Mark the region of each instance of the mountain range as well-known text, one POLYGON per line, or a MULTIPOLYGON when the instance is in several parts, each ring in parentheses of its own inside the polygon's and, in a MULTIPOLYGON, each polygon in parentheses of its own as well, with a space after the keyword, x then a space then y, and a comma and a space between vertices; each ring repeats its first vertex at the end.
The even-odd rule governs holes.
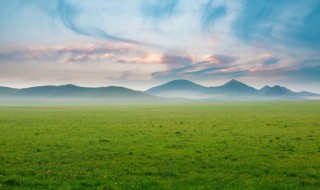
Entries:
POLYGON ((212 87, 206 87, 187 80, 175 80, 159 86, 151 88, 145 92, 152 95, 164 97, 181 97, 195 99, 193 98, 200 99, 244 99, 242 100, 249 99, 301 99, 305 97, 311 97, 320 96, 319 94, 308 92, 294 92, 284 87, 277 85, 272 87, 266 86, 258 90, 239 81, 233 79, 228 82, 220 86, 212 87))
POLYGON ((256 89, 241 82, 233 79, 228 82, 220 86, 212 87, 203 86, 187 80, 174 80, 159 86, 151 88, 143 92, 132 90, 127 88, 114 86, 93 88, 85 87, 81 87, 70 84, 58 86, 41 86, 18 89, 6 87, 0 87, 0 102, 7 101, 13 101, 17 100, 24 101, 36 101, 40 100, 47 101, 52 100, 85 101, 144 101, 171 100, 175 100, 183 98, 187 99, 206 100, 225 100, 229 101, 246 100, 268 100, 303 99, 313 97, 320 97, 320 95, 314 93, 302 91, 303 92, 294 92, 284 87, 277 85, 272 87, 266 86, 260 89, 256 89))
POLYGON ((17 89, 5 87, 0 87, 0 102, 12 102, 16 101, 23 102, 27 101, 36 102, 64 101, 65 102, 88 102, 123 101, 151 101, 157 99, 157 97, 138 91, 132 90, 127 88, 114 86, 93 88, 89 87, 82 87, 70 84, 65 85, 57 86, 40 86, 27 88, 17 89))

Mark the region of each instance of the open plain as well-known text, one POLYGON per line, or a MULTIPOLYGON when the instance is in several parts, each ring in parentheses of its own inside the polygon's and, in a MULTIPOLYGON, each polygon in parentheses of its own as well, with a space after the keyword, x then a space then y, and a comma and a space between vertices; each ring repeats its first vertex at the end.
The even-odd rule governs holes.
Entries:
POLYGON ((320 101, 307 101, 303 102, 230 102, 166 104, 90 105, 0 105, 0 189, 164 189, 319 189, 320 182, 320 101))

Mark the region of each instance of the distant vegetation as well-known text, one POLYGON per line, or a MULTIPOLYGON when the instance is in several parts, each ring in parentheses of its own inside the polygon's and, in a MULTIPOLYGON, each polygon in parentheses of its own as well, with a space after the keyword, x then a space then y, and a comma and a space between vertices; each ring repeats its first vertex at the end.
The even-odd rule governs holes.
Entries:
POLYGON ((319 189, 320 182, 320 102, 307 102, 227 103, 204 103, 153 105, 149 104, 142 105, 68 106, 0 106, 0 189, 319 189))

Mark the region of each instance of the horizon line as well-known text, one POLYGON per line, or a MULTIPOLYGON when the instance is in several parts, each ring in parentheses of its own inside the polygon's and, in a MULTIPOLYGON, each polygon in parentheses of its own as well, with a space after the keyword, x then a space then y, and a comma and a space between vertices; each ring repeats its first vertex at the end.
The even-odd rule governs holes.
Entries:
MULTIPOLYGON (((278 86, 286 88, 290 90, 292 90, 284 86, 278 85, 262 85, 264 86, 260 88, 256 88, 251 86, 246 83, 240 81, 236 79, 233 78, 220 85, 214 86, 208 86, 200 84, 201 83, 193 82, 192 80, 182 79, 178 79, 170 80, 159 85, 157 85, 150 87, 145 90, 139 90, 132 88, 124 86, 118 85, 99 86, 86 86, 69 83, 57 85, 52 84, 40 85, 31 86, 19 88, 8 86, 4 86, 0 85, 0 87, 7 88, 16 89, 20 89, 18 90, 24 89, 40 87, 55 87, 68 86, 73 86, 83 88, 106 88, 111 87, 124 88, 136 91, 144 92, 152 88, 167 84, 168 83, 176 81, 186 81, 202 86, 207 88, 216 87, 222 86, 232 81, 236 81, 240 83, 244 84, 255 89, 256 90, 260 90, 265 87, 270 87, 272 88, 278 86)), ((297 91, 293 91, 292 89, 293 92, 310 92, 310 91, 301 90, 297 91)), ((313 93, 319 93, 317 92, 311 92, 313 93)))

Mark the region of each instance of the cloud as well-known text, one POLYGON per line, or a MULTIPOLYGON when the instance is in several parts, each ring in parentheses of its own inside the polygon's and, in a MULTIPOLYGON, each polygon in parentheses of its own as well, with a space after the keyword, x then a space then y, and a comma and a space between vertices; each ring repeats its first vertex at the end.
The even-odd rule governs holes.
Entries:
POLYGON ((102 43, 97 42, 88 44, 77 44, 37 45, 20 46, 14 45, 6 46, 0 45, 0 84, 18 84, 23 86, 30 85, 64 84, 65 82, 76 84, 93 86, 92 85, 102 86, 106 84, 106 77, 109 77, 108 81, 110 85, 120 81, 119 85, 125 85, 123 81, 149 80, 153 79, 153 73, 169 70, 167 64, 161 64, 162 55, 150 52, 145 52, 137 46, 130 45, 116 42, 102 43), (34 81, 26 80, 35 75, 40 80, 34 81), (119 60, 127 60, 125 63, 119 60))
POLYGON ((168 65, 173 68, 179 68, 189 66, 193 61, 191 57, 187 55, 171 54, 164 54, 161 59, 161 62, 168 65))
POLYGON ((203 29, 209 29, 212 24, 220 18, 226 15, 227 13, 226 7, 221 5, 216 5, 214 0, 208 0, 206 4, 204 5, 203 12, 201 20, 202 20, 202 25, 203 29))
MULTIPOLYGON (((103 23, 105 14, 100 14, 101 10, 100 4, 104 9, 107 4, 101 0, 91 1, 86 1, 80 2, 69 0, 55 0, 47 2, 40 0, 33 0, 27 1, 17 0, 13 0, 13 3, 6 3, 6 5, 10 4, 12 6, 10 8, 12 12, 17 12, 19 16, 19 12, 25 14, 27 18, 31 15, 35 14, 39 14, 39 10, 47 16, 52 22, 51 24, 56 24, 55 21, 59 21, 64 27, 70 31, 74 32, 76 34, 88 37, 116 41, 116 42, 129 43, 139 45, 152 46, 151 44, 145 43, 118 35, 106 30, 111 23, 103 23), (92 17, 92 20, 88 22, 89 18, 92 17)), ((21 19, 28 20, 23 18, 19 17, 21 23, 21 19)), ((115 2, 121 5, 121 2, 115 2)), ((1 25, 1 19, 0 22, 1 25)))
POLYGON ((227 55, 220 54, 217 54, 213 55, 206 55, 204 59, 206 60, 203 62, 207 62, 215 65, 223 65, 225 66, 233 63, 237 61, 238 59, 238 57, 231 56, 227 55))
POLYGON ((75 33, 87 36, 96 37, 115 41, 120 42, 136 44, 145 44, 140 42, 139 42, 132 40, 119 37, 110 34, 106 32, 102 29, 97 26, 96 27, 92 27, 80 26, 76 21, 77 17, 79 16, 80 12, 77 8, 65 0, 58 0, 57 10, 61 19, 61 20, 65 26, 66 27, 75 33))
POLYGON ((319 22, 320 16, 320 3, 318 0, 318 5, 314 6, 314 7, 303 19, 302 26, 298 27, 296 27, 292 30, 286 32, 288 33, 285 34, 291 35, 289 36, 295 40, 296 40, 304 43, 312 48, 316 48, 319 49, 320 47, 320 25, 315 23, 319 22))
POLYGON ((278 63, 280 60, 280 58, 274 57, 271 57, 267 58, 267 59, 263 61, 263 65, 272 65, 278 63))
POLYGON ((164 63, 166 63, 170 66, 168 70, 162 72, 158 72, 154 73, 154 77, 158 79, 173 79, 186 78, 190 79, 195 78, 211 78, 214 76, 220 76, 224 75, 228 76, 233 74, 238 76, 240 73, 244 73, 243 69, 233 65, 238 59, 238 57, 220 54, 215 54, 211 55, 207 55, 203 57, 203 58, 199 60, 195 60, 190 57, 192 56, 182 55, 164 55, 164 59, 164 63))
POLYGON ((17 48, 13 50, 0 50, 0 60, 1 62, 6 61, 19 61, 24 59, 28 54, 29 53, 25 51, 17 48))
POLYGON ((145 52, 140 54, 136 54, 133 56, 123 56, 115 59, 117 62, 122 63, 135 63, 152 64, 159 64, 161 63, 161 59, 162 55, 160 54, 154 54, 145 52))
POLYGON ((149 18, 151 18, 155 20, 159 20, 164 18, 168 18, 172 16, 175 12, 177 5, 180 2, 177 0, 163 0, 159 1, 155 0, 145 0, 143 5, 141 9, 142 12, 144 17, 149 18))
POLYGON ((211 73, 215 72, 219 70, 226 69, 230 68, 230 65, 235 62, 236 62, 238 58, 237 57, 220 54, 216 54, 212 55, 207 55, 201 60, 187 67, 186 66, 182 73, 187 73, 197 75, 195 74, 211 73))
POLYGON ((49 46, 45 45, 32 45, 26 46, 8 45, 4 45, 0 46, 0 61, 13 62, 38 61, 55 62, 85 62, 96 61, 111 60, 115 56, 138 56, 144 51, 135 46, 112 42, 107 43, 107 42, 102 43, 98 43, 80 44, 61 44, 49 46))
POLYGON ((49 1, 37 0, 30 0, 26 1, 12 0, 18 2, 19 8, 34 6, 41 10, 45 12, 48 16, 53 18, 57 16, 58 14, 57 10, 57 6, 60 0, 49 1))
POLYGON ((257 1, 243 0, 242 10, 233 25, 234 33, 241 39, 247 42, 267 42, 271 45, 271 43, 285 45, 298 45, 310 48, 320 48, 320 36, 319 38, 320 26, 316 25, 316 20, 319 20, 320 12, 320 4, 318 0, 302 1, 298 1, 284 0, 280 1, 272 0, 271 1, 265 0, 257 1))
POLYGON ((289 71, 282 73, 283 74, 293 79, 303 83, 303 82, 307 82, 318 83, 319 85, 320 79, 320 59, 309 59, 311 60, 306 60, 299 64, 299 67, 293 69, 289 71))

